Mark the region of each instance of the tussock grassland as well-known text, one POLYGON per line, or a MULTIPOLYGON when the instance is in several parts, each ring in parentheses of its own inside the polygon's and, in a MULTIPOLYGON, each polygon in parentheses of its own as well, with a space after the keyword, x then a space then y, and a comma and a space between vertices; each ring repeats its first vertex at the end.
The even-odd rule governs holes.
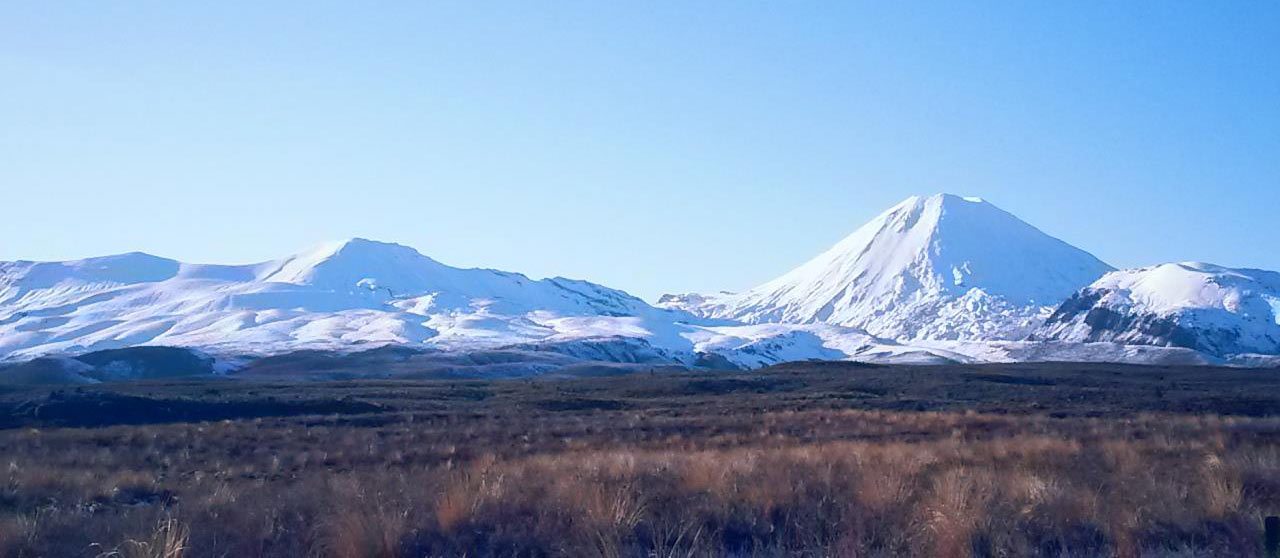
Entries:
POLYGON ((1040 378, 1032 383, 991 379, 992 370, 810 369, 789 367, 746 376, 653 376, 536 382, 361 382, 291 385, 220 383, 137 384, 52 393, 21 390, 0 395, 19 425, 0 431, 0 556, 244 557, 265 556, 942 556, 1259 556, 1262 516, 1280 513, 1280 419, 1269 416, 1267 394, 1197 386, 1195 378, 1214 371, 1139 370, 1153 385, 1134 387, 1133 412, 1097 392, 1091 369, 999 370, 1005 377, 1040 378), (355 414, 260 416, 212 421, 66 427, 64 417, 38 411, 88 405, 119 392, 181 406, 307 398, 368 403, 355 414), (1180 410, 1185 400, 1207 398, 1244 415, 1180 410), (918 374, 903 392, 899 375, 918 374))

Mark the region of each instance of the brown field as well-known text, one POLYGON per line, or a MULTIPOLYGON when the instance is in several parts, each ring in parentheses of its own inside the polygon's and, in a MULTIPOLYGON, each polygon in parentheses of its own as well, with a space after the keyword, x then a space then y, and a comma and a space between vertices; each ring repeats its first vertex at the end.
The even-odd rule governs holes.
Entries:
POLYGON ((60 389, 12 388, 0 393, 0 556, 162 557, 380 556, 1260 556, 1262 518, 1280 510, 1280 372, 1070 365, 872 367, 843 364, 797 364, 749 374, 642 374, 605 378, 493 381, 362 381, 290 384, 219 381, 122 384, 60 389))

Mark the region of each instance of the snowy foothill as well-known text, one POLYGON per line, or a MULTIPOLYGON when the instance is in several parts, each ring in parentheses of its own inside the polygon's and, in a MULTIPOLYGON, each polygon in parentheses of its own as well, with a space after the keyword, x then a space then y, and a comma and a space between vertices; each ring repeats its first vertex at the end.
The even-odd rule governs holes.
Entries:
POLYGON ((279 260, 243 266, 191 265, 139 253, 69 262, 17 262, 0 264, 0 353, 10 358, 87 351, 136 345, 169 345, 206 348, 217 352, 262 354, 302 348, 337 349, 384 343, 492 346, 540 340, 625 335, 660 329, 647 323, 673 324, 685 317, 681 312, 655 308, 623 292, 582 281, 557 278, 534 280, 520 274, 484 269, 461 269, 444 265, 405 246, 357 239, 324 245, 279 260))
POLYGON ((1180 262, 1109 273, 1064 302, 1041 329, 1039 338, 1073 342, 1102 341, 1141 345, 1169 345, 1185 347, 1224 357, 1237 354, 1280 354, 1280 273, 1253 269, 1236 269, 1198 262, 1180 262))

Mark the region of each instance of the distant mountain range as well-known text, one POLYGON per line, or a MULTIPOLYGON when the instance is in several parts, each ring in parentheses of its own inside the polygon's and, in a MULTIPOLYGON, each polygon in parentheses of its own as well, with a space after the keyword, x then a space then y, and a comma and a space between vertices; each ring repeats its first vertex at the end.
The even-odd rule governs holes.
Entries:
POLYGON ((503 374, 543 373, 577 363, 701 367, 754 367, 788 360, 845 359, 885 362, 1065 360, 1266 365, 1280 362, 1280 273, 1185 262, 1119 272, 1084 251, 1052 237, 983 200, 942 194, 908 199, 886 211, 819 256, 772 281, 742 293, 664 295, 654 306, 624 292, 588 282, 561 278, 535 280, 515 272, 449 267, 405 246, 358 239, 323 245, 282 259, 250 265, 201 265, 136 253, 63 262, 0 262, 0 360, 15 362, 44 357, 89 380, 120 374, 84 370, 85 353, 143 346, 190 348, 220 374, 266 357, 301 351, 360 352, 389 344, 432 356, 432 363, 455 362, 458 355, 487 355, 509 364, 486 362, 485 372, 503 374))

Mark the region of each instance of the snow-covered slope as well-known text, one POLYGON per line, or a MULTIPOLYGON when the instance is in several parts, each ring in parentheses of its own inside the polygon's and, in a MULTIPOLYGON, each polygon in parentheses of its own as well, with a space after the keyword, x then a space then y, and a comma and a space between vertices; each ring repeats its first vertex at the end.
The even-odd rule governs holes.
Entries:
POLYGON ((168 345, 204 348, 224 352, 268 353, 305 348, 349 348, 355 345, 392 343, 479 347, 542 340, 558 341, 609 336, 678 337, 670 330, 689 315, 655 308, 623 292, 582 281, 557 278, 534 280, 520 274, 484 269, 461 269, 447 266, 400 245, 357 239, 325 245, 277 261, 238 266, 188 264, 139 253, 66 262, 0 262, 0 358, 20 358, 53 353, 72 353, 138 345, 168 345))
MULTIPOLYGON (((937 362, 939 351, 923 351, 874 338, 857 329, 823 324, 781 324, 749 325, 696 317, 682 311, 656 308, 623 292, 584 281, 557 278, 534 280, 520 274, 486 269, 460 269, 445 265, 404 246, 358 239, 324 245, 280 260, 240 266, 188 264, 139 253, 66 262, 0 262, 0 360, 22 360, 43 355, 69 355, 125 347, 162 345, 200 349, 232 363, 247 355, 269 355, 309 349, 351 351, 388 344, 459 353, 478 353, 504 347, 517 353, 550 352, 583 361, 669 364, 726 363, 741 367, 755 367, 790 360, 854 358, 937 362)), ((524 366, 508 362, 507 370, 543 369, 545 362, 524 366)))
POLYGON ((658 305, 682 309, 703 316, 739 320, 751 323, 825 323, 859 328, 880 337, 904 340, 923 339, 1020 339, 1034 329, 1053 306, 1112 269, 1093 256, 1044 233, 984 200, 942 194, 926 197, 912 197, 886 211, 819 256, 775 280, 738 295, 667 295, 658 305))
POLYGON ((283 259, 248 265, 197 265, 136 253, 66 262, 0 262, 0 361, 19 361, 54 354, 34 376, 100 379, 105 372, 66 368, 64 356, 135 346, 189 347, 214 358, 219 373, 262 356, 311 349, 353 352, 389 344, 425 350, 420 360, 434 367, 505 375, 542 373, 574 363, 608 362, 629 365, 761 366, 792 360, 831 359, 908 363, 1043 361, 1059 360, 1267 365, 1278 358, 1237 353, 1279 354, 1276 315, 1280 310, 1277 273, 1185 266, 1164 273, 1118 272, 1109 275, 1059 309, 1054 322, 1040 331, 1053 342, 988 341, 1038 322, 1041 305, 1099 262, 1042 234, 982 202, 948 197, 909 200, 802 269, 747 295, 682 299, 702 310, 715 305, 741 311, 753 324, 651 306, 623 292, 584 281, 556 278, 536 280, 514 272, 450 267, 404 246, 357 239, 325 245, 283 259), (1095 306, 1125 319, 1130 328, 1097 328, 1095 306), (777 306, 729 306, 742 301, 778 302, 777 306), (1196 332, 1196 343, 1182 343, 1187 331, 1196 332), (1175 324, 1165 339, 1158 327, 1175 324), (774 319, 809 323, 764 323, 774 319), (875 336, 857 325, 882 331, 875 336), (1182 345, 1189 348, 1128 345, 1182 345))
POLYGON ((1219 356, 1253 353, 1280 355, 1280 273, 1253 269, 1234 269, 1204 263, 1183 262, 1109 273, 1063 303, 1036 334, 1036 338, 1065 341, 1109 341, 1130 344, 1184 347, 1219 356))

